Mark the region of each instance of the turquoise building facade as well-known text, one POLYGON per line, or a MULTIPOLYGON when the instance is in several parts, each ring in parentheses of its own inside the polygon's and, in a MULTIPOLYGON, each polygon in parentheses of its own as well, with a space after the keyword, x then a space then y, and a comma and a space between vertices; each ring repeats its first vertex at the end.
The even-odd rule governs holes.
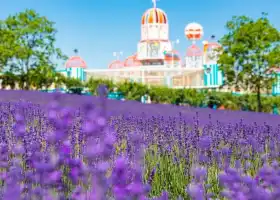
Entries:
POLYGON ((272 95, 280 95, 280 72, 277 72, 276 76, 277 76, 276 80, 272 87, 272 95))
POLYGON ((66 68, 67 74, 67 76, 73 78, 78 79, 82 81, 85 81, 86 79, 86 74, 84 70, 85 69, 80 67, 76 67, 74 68, 66 68))
POLYGON ((209 87, 218 87, 223 85, 224 83, 224 77, 223 72, 219 69, 219 65, 217 64, 206 64, 202 67, 204 67, 204 86, 209 87))
POLYGON ((85 70, 87 67, 86 63, 85 62, 81 57, 77 56, 72 56, 74 57, 69 58, 65 65, 65 69, 57 70, 57 72, 58 72, 69 78, 73 78, 77 79, 81 81, 86 81, 86 74, 85 70))
MULTIPOLYGON (((224 73, 219 69, 219 65, 217 64, 205 64, 204 67, 204 86, 209 87, 218 87, 224 85, 224 73)), ((275 96, 276 96, 280 95, 280 71, 277 71, 276 74, 276 80, 274 84, 273 82, 271 94, 275 96)))
POLYGON ((223 72, 219 69, 219 65, 217 64, 218 58, 218 53, 215 51, 220 48, 221 48, 221 45, 215 41, 213 40, 211 41, 204 41, 203 44, 203 65, 204 73, 203 78, 204 86, 209 87, 215 88, 219 88, 220 86, 224 85, 224 76, 223 72))
POLYGON ((86 81, 86 73, 84 69, 82 68, 74 67, 76 68, 68 68, 60 70, 57 70, 57 72, 61 73, 65 76, 69 78, 73 78, 77 79, 81 81, 86 81))

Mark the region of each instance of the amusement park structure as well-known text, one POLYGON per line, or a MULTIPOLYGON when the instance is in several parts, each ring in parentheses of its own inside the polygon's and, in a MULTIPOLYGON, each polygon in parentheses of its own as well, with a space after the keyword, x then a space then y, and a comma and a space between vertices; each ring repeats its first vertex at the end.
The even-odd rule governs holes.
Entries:
MULTIPOLYGON (((196 44, 202 39, 204 32, 203 27, 199 24, 194 22, 187 24, 184 31, 186 38, 193 43, 187 49, 185 55, 180 56, 177 50, 175 50, 175 45, 179 44, 180 40, 171 41, 169 37, 169 24, 167 14, 161 9, 156 7, 156 0, 153 0, 154 6, 146 11, 142 16, 141 21, 141 38, 138 43, 136 52, 123 61, 119 59, 123 52, 115 52, 114 55, 117 59, 111 62, 106 69, 87 69, 87 65, 83 59, 77 55, 70 58, 66 63, 65 69, 59 71, 67 76, 77 78, 84 81, 92 77, 98 79, 109 79, 115 82, 128 81, 141 83, 151 85, 159 85, 174 88, 200 88, 219 89, 224 83, 224 76, 217 63, 218 57, 216 49, 221 47, 215 40, 214 35, 211 39, 202 42, 203 50, 196 44)), ((273 94, 280 94, 280 71, 278 84, 273 85, 273 94)))
POLYGON ((186 26, 185 33, 187 39, 192 41, 192 45, 187 50, 185 56, 181 56, 175 48, 179 43, 179 40, 171 41, 169 37, 169 24, 167 14, 161 9, 156 7, 156 1, 154 0, 154 6, 142 14, 140 31, 141 35, 140 42, 139 40, 136 53, 130 56, 123 61, 117 59, 110 63, 107 69, 86 69, 87 78, 92 77, 97 78, 110 79, 117 82, 126 80, 150 85, 163 85, 174 88, 205 88, 203 87, 217 88, 221 86, 223 77, 218 75, 220 72, 217 65, 213 65, 214 61, 208 63, 208 59, 203 58, 208 55, 208 46, 214 47, 215 45, 208 44, 204 51, 199 48, 195 43, 203 37, 203 29, 201 25, 197 23, 191 23, 186 26), (207 60, 207 62, 202 61, 207 60))

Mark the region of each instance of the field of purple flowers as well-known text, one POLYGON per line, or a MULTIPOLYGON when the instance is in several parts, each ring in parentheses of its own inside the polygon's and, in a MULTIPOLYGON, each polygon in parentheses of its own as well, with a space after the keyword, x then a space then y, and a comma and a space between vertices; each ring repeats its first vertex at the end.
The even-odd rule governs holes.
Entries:
POLYGON ((124 102, 108 100, 102 97, 85 97, 72 95, 47 94, 38 92, 10 91, 0 91, 0 199, 11 200, 23 199, 30 200, 61 200, 65 199, 82 200, 97 200, 114 199, 118 200, 151 199, 192 199, 273 200, 280 199, 280 120, 279 116, 260 113, 221 111, 171 106, 172 105, 145 105, 131 101, 124 102))

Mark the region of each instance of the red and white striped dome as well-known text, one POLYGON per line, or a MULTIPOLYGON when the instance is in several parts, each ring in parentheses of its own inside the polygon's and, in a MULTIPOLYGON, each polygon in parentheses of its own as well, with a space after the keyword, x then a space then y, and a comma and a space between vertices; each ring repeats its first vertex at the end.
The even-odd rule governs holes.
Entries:
POLYGON ((194 44, 189 47, 188 48, 186 52, 186 56, 188 57, 199 56, 203 56, 203 51, 196 45, 194 44))
POLYGON ((74 57, 70 57, 66 62, 65 67, 68 68, 87 68, 87 64, 86 63, 81 57, 77 56, 72 56, 74 57))
POLYGON ((190 40, 198 40, 202 38, 203 34, 203 28, 200 24, 196 23, 192 23, 188 24, 185 28, 185 33, 186 37, 190 40))
POLYGON ((167 24, 168 22, 167 16, 165 12, 162 10, 158 8, 151 8, 145 12, 142 17, 142 25, 147 24, 167 24))
POLYGON ((181 59, 179 55, 179 52, 175 50, 171 50, 173 51, 169 51, 166 53, 164 58, 165 62, 178 61, 178 62, 182 60, 181 59))
POLYGON ((137 54, 135 54, 133 55, 128 57, 124 62, 124 67, 138 66, 142 66, 142 64, 137 58, 137 54))
POLYGON ((116 61, 111 62, 108 67, 110 69, 118 69, 124 67, 124 63, 123 62, 119 60, 114 60, 116 61))

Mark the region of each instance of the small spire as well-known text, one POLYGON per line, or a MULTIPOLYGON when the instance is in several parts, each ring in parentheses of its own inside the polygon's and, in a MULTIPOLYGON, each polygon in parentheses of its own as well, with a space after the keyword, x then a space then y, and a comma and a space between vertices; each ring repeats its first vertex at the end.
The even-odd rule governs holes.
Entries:
POLYGON ((156 7, 156 1, 158 0, 152 0, 154 7, 155 9, 156 7))
POLYGON ((74 49, 75 56, 76 55, 78 54, 78 49, 74 49))

